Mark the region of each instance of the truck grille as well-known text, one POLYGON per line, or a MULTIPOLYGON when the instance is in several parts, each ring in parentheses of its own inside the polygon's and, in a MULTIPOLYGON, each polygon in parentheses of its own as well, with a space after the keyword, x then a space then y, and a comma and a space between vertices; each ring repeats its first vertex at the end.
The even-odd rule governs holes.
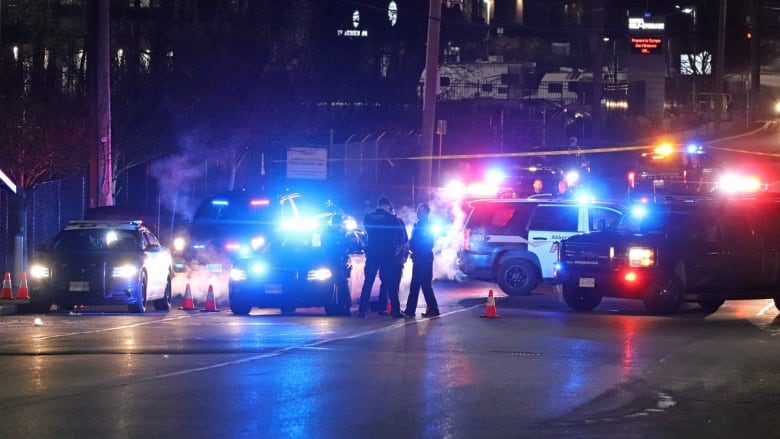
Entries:
POLYGON ((591 267, 605 267, 609 266, 610 258, 609 246, 605 244, 568 243, 563 241, 561 251, 561 257, 562 261, 572 266, 591 267))

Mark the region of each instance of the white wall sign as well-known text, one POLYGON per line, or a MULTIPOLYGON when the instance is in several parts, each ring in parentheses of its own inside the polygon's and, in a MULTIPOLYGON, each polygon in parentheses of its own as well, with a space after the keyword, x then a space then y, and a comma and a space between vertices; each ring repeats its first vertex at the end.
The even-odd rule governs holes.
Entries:
POLYGON ((327 148, 295 147, 287 148, 286 173, 288 178, 319 180, 327 180, 328 151, 327 148))

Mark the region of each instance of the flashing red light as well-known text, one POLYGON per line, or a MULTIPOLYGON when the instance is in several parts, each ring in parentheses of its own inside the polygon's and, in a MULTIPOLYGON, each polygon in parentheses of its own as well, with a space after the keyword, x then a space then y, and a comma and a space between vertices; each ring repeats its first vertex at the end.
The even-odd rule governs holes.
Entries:
POLYGON ((636 176, 634 172, 629 172, 627 177, 628 177, 629 186, 632 188, 636 187, 635 186, 635 178, 636 176))
POLYGON ((250 200, 250 205, 253 206, 265 206, 270 204, 270 200, 268 199, 254 199, 250 200))
POLYGON ((226 250, 231 252, 236 251, 240 249, 240 244, 238 243, 232 242, 228 242, 230 243, 226 243, 224 247, 225 249, 226 250))
POLYGON ((637 276, 635 272, 631 271, 632 272, 627 272, 624 276, 624 280, 627 282, 632 283, 637 281, 637 276))

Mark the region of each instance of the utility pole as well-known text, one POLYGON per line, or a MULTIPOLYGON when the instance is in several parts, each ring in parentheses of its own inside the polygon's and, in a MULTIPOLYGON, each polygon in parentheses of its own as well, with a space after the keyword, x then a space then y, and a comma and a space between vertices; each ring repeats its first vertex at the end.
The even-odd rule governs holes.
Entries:
POLYGON ((717 107, 715 113, 716 118, 715 123, 715 132, 720 133, 723 115, 723 80, 725 73, 725 44, 726 22, 727 0, 720 0, 720 6, 717 42, 717 52, 715 78, 715 104, 717 107))
POLYGON ((759 0, 752 0, 750 20, 749 26, 751 34, 750 47, 750 87, 748 99, 750 106, 748 109, 749 113, 748 118, 749 125, 756 116, 759 108, 758 101, 760 86, 760 40, 761 36, 760 27, 759 0))
POLYGON ((97 141, 97 181, 93 183, 97 185, 97 206, 110 206, 114 205, 113 194, 112 156, 111 137, 111 92, 110 69, 110 0, 97 0, 97 24, 96 28, 97 42, 96 54, 97 72, 97 141))
POLYGON ((439 76, 438 71, 441 16, 441 0, 430 0, 428 22, 423 104, 421 151, 424 157, 421 164, 421 180, 419 186, 423 192, 420 199, 427 201, 430 196, 432 184, 432 166, 434 146, 434 135, 437 91, 439 76))

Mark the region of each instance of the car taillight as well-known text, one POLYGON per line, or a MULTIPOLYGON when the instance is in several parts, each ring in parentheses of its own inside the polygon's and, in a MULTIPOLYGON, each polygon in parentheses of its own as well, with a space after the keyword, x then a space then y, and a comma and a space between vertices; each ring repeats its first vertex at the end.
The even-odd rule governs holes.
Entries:
POLYGON ((470 234, 470 229, 465 229, 463 233, 463 250, 470 250, 470 238, 471 232, 470 234))

